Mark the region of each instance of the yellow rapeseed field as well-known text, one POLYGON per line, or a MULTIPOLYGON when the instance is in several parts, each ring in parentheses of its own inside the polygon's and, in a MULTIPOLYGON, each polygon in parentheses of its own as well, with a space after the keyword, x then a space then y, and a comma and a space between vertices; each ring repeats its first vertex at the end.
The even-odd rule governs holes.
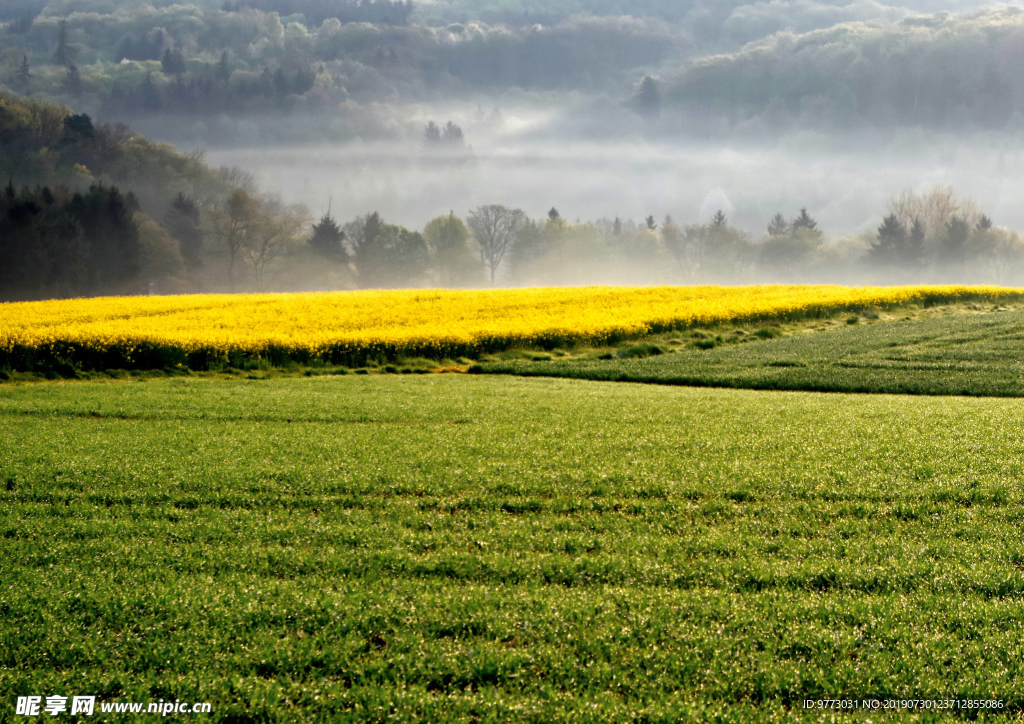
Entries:
POLYGON ((1024 298, 1024 290, 991 287, 941 286, 882 287, 772 286, 613 287, 547 288, 492 290, 416 290, 283 294, 207 295, 155 297, 118 297, 0 304, 0 366, 21 367, 35 358, 62 359, 91 366, 202 365, 241 358, 349 361, 369 355, 453 357, 514 347, 607 343, 663 331, 721 323, 791 319, 829 314, 871 306, 886 307, 909 303, 932 304, 971 299, 1000 300, 1024 298))

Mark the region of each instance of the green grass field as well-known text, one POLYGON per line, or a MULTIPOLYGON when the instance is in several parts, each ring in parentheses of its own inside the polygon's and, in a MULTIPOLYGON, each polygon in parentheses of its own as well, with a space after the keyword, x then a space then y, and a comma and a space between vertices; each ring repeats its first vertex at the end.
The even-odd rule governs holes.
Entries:
POLYGON ((6 697, 0 720, 14 720, 15 695, 96 694, 102 699, 211 701, 213 714, 185 718, 200 721, 375 721, 630 722, 822 720, 799 704, 805 697, 1001 699, 1005 711, 1024 712, 1024 540, 1019 533, 1024 514, 1024 401, 990 398, 829 395, 463 375, 353 376, 262 380, 178 379, 9 385, 0 388, 0 689, 6 697))
MULTIPOLYGON (((656 351, 665 353, 635 359, 605 352, 603 360, 595 353, 556 359, 494 361, 480 366, 480 372, 685 385, 763 389, 991 396, 1024 396, 1024 309, 981 314, 954 314, 922 318, 907 317, 809 328, 778 338, 760 340, 752 330, 730 330, 717 334, 697 331, 698 338, 677 339, 678 345, 661 344, 656 351)), ((643 352, 634 344, 620 350, 643 352)))

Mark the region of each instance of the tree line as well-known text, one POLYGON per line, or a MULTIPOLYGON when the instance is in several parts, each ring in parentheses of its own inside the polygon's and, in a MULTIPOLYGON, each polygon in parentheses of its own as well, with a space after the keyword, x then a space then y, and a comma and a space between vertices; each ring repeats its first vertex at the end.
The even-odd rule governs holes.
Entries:
POLYGON ((375 213, 341 226, 325 215, 315 227, 309 244, 350 269, 356 286, 470 286, 614 283, 734 283, 785 282, 892 283, 967 282, 1007 284, 1024 281, 1024 241, 1016 232, 995 226, 973 201, 957 198, 950 187, 938 187, 926 193, 907 192, 892 198, 878 229, 832 241, 805 207, 789 218, 777 212, 758 238, 731 225, 724 211, 717 211, 707 222, 680 226, 668 215, 660 222, 650 215, 640 223, 617 218, 586 222, 569 222, 553 207, 543 219, 532 219, 520 209, 485 204, 469 212, 464 221, 453 213, 433 219, 421 234, 385 224, 375 213))
POLYGON ((680 226, 671 217, 570 223, 554 207, 541 219, 532 219, 520 209, 495 204, 478 206, 462 218, 453 212, 434 218, 420 231, 387 222, 377 211, 340 223, 329 209, 314 222, 306 210, 237 187, 219 203, 205 205, 181 192, 170 201, 158 224, 140 212, 136 196, 99 184, 77 194, 60 187, 16 188, 9 183, 0 200, 0 294, 4 299, 140 293, 378 288, 473 287, 616 283, 677 283, 835 282, 852 283, 974 282, 1019 283, 1024 275, 1024 241, 1014 232, 996 227, 972 202, 958 200, 948 187, 893 197, 881 225, 873 232, 831 242, 806 208, 789 218, 776 213, 759 239, 731 225, 721 210, 705 223, 680 226), (162 243, 152 243, 155 225, 162 243))

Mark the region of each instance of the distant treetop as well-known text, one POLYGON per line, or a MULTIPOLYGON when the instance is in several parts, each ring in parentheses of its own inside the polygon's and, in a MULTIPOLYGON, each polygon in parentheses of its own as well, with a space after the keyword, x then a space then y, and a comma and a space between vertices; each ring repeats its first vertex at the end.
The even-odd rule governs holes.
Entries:
POLYGON ((222 5, 225 12, 236 12, 245 8, 251 8, 269 12, 277 12, 282 16, 301 14, 318 25, 328 18, 336 18, 344 23, 353 22, 361 22, 401 26, 406 25, 413 9, 412 0, 300 0, 229 0, 222 5))

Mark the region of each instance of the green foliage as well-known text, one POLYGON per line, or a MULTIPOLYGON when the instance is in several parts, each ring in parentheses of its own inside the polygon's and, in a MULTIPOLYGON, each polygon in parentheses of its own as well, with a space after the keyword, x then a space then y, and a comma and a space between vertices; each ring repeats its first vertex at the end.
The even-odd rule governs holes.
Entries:
POLYGON ((791 226, 785 219, 781 212, 777 212, 767 226, 767 232, 770 237, 784 236, 789 233, 791 226))
POLYGON ((649 343, 641 343, 643 344, 632 345, 620 348, 616 352, 616 357, 624 359, 636 359, 660 355, 664 353, 663 349, 657 345, 649 343))
POLYGON ((0 130, 3 134, 0 177, 13 180, 16 184, 79 185, 106 180, 133 192, 139 200, 143 210, 155 218, 162 218, 168 206, 180 191, 205 204, 219 202, 234 185, 229 171, 215 171, 202 164, 202 154, 182 154, 169 145, 150 142, 121 125, 94 125, 87 114, 73 114, 69 108, 47 101, 0 93, 0 130))
POLYGON ((450 212, 450 215, 436 217, 427 224, 423 232, 423 237, 432 255, 433 265, 436 272, 438 285, 442 287, 475 286, 483 280, 481 266, 470 245, 471 233, 461 219, 450 212))
POLYGON ((718 211, 710 223, 706 224, 691 225, 686 228, 678 250, 674 251, 675 257, 688 276, 688 280, 699 280, 703 282, 728 280, 735 277, 745 264, 751 252, 751 243, 747 234, 729 225, 723 212, 718 211))
POLYGON ((54 54, 54 63, 59 66, 71 66, 76 53, 74 48, 70 45, 66 19, 62 19, 58 26, 58 36, 57 47, 54 54))
POLYGON ((224 9, 236 12, 245 8, 259 9, 268 12, 276 12, 283 16, 294 15, 301 15, 317 24, 334 17, 344 23, 369 23, 402 26, 406 24, 413 9, 413 0, 230 0, 223 5, 224 9))
POLYGON ((599 361, 581 357, 541 364, 497 363, 483 365, 482 372, 689 385, 772 389, 958 395, 1024 396, 1024 382, 1019 373, 1019 361, 1024 352, 1024 310, 979 314, 961 314, 903 321, 879 321, 861 325, 859 316, 849 316, 844 326, 772 339, 777 333, 763 330, 743 338, 762 337, 764 342, 720 346, 710 339, 696 339, 694 345, 706 351, 682 349, 662 357, 640 360, 599 361))
POLYGON ((175 699, 212 702, 210 721, 806 721, 820 721, 820 712, 802 710, 804 697, 999 698, 1011 712, 1024 706, 1019 620, 1024 617, 1018 450, 1024 445, 1017 404, 1000 400, 815 395, 445 376, 352 376, 210 383, 181 379, 0 388, 0 424, 10 432, 0 445, 0 556, 6 584, 0 596, 0 689, 20 694, 87 693, 109 700, 175 699))
POLYGON ((774 279, 790 280, 799 278, 814 268, 827 249, 822 231, 817 228, 817 223, 808 213, 806 208, 801 208, 798 216, 787 223, 780 213, 776 214, 768 225, 768 235, 756 248, 754 254, 758 267, 766 272, 774 279))
POLYGON ((0 178, 10 179, 12 193, 17 185, 36 186, 36 191, 21 191, 20 201, 8 203, 0 212, 7 234, 0 236, 0 299, 134 292, 138 274, 145 271, 161 293, 234 286, 242 261, 247 268, 246 286, 265 289, 273 260, 285 255, 306 223, 304 211, 249 192, 255 184, 243 173, 230 169, 211 170, 203 161, 202 153, 181 154, 168 144, 151 143, 122 125, 94 125, 88 114, 73 114, 68 108, 46 101, 0 93, 0 178), (123 189, 128 212, 97 211, 88 205, 95 191, 75 196, 74 188, 123 189), (127 227, 142 225, 147 249, 139 249, 139 228, 130 233, 127 227), (86 205, 57 209, 65 200, 83 199, 86 205), (149 219, 128 219, 139 211, 149 219), (185 279, 177 278, 184 261, 185 279))
POLYGON ((142 267, 142 248, 136 216, 137 204, 132 194, 123 195, 116 187, 91 186, 88 192, 72 194, 63 189, 54 194, 47 186, 33 191, 27 188, 17 192, 12 183, 0 196, 0 293, 7 298, 31 298, 41 296, 74 296, 133 292, 131 286, 142 267))
POLYGON ((308 241, 309 245, 321 256, 336 261, 346 261, 348 256, 343 244, 346 235, 328 211, 323 215, 318 223, 313 226, 311 235, 308 241))
POLYGON ((939 261, 944 264, 956 267, 963 263, 968 258, 968 243, 971 233, 970 223, 963 217, 955 214, 947 224, 939 241, 940 245, 939 252, 939 261))
POLYGON ((906 227, 899 219, 896 214, 888 214, 878 228, 876 240, 872 245, 869 251, 869 257, 876 263, 885 264, 898 263, 904 255, 909 238, 906 227))
POLYGON ((400 288, 416 286, 422 282, 431 255, 422 234, 399 226, 384 223, 376 211, 350 224, 353 231, 348 237, 355 247, 354 258, 360 288, 400 288))
POLYGON ((165 225, 167 229, 179 243, 179 252, 185 263, 194 268, 201 266, 204 235, 200 225, 200 209, 194 200, 180 192, 172 202, 164 219, 165 225))
POLYGON ((977 13, 939 14, 904 23, 846 24, 801 35, 777 34, 733 52, 703 58, 683 71, 664 93, 664 104, 701 109, 701 114, 719 113, 724 117, 757 117, 770 125, 779 118, 778 126, 792 128, 797 117, 802 125, 843 132, 854 126, 870 127, 878 123, 963 129, 967 125, 1002 131, 1018 112, 1007 93, 1016 81, 1019 56, 1016 47, 1023 20, 1014 12, 993 5, 977 13))
POLYGON ((657 263, 658 247, 656 234, 631 229, 627 234, 616 235, 599 223, 571 223, 560 215, 551 216, 550 210, 545 221, 525 220, 519 225, 510 255, 509 277, 515 284, 535 286, 560 285, 583 285, 607 278, 622 279, 633 264, 640 268, 639 276, 657 263), (633 245, 638 240, 650 242, 647 246, 633 245))
MULTIPOLYGON (((395 126, 377 115, 372 105, 398 97, 424 100, 442 94, 472 93, 485 88, 609 88, 635 79, 635 68, 656 66, 676 53, 679 32, 660 24, 573 21, 558 27, 478 22, 452 27, 407 25, 411 5, 395 3, 396 18, 381 2, 345 3, 321 0, 250 0, 225 4, 203 0, 153 7, 132 2, 68 2, 52 0, 45 12, 18 33, 0 31, 0 52, 31 65, 31 78, 12 70, 17 89, 64 101, 75 98, 77 106, 95 116, 125 118, 154 116, 161 111, 205 117, 227 114, 229 119, 208 131, 211 140, 236 140, 236 122, 265 112, 305 114, 335 111, 335 126, 338 138, 348 139, 357 134, 393 135, 395 126), (80 81, 75 90, 65 86, 63 69, 76 62, 80 81), (610 43, 615 43, 616 53, 606 52, 610 43)), ((444 134, 451 147, 462 146, 461 130, 453 125, 444 134)), ((294 142, 294 128, 286 138, 294 142)))

